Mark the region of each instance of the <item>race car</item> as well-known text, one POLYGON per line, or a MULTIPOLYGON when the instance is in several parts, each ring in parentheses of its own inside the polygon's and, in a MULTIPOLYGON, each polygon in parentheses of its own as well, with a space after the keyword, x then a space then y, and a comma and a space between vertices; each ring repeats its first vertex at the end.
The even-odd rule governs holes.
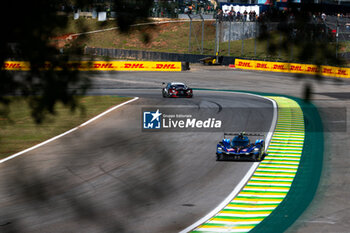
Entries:
POLYGON ((258 134, 246 134, 243 132, 241 133, 224 133, 224 139, 217 144, 217 151, 216 153, 217 157, 217 161, 228 160, 240 160, 257 161, 261 161, 265 156, 264 139, 256 139, 255 143, 250 143, 248 136, 265 136, 258 134), (234 136, 232 140, 225 138, 230 135, 234 136))
MULTIPOLYGON (((164 98, 167 97, 175 97, 175 98, 179 97, 183 97, 192 98, 193 96, 193 90, 183 83, 177 82, 171 82, 167 84, 166 85, 166 86, 162 88, 162 94, 164 98)), ((165 85, 165 83, 162 84, 165 85)))

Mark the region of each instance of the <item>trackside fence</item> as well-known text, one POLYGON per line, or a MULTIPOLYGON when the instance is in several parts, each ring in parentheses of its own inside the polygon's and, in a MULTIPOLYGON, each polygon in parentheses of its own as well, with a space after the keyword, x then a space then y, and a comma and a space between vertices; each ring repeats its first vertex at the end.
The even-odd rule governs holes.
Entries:
MULTIPOLYGON (((182 54, 176 53, 156 52, 151 51, 131 50, 120 49, 106 48, 96 48, 86 47, 84 52, 88 55, 99 56, 106 57, 112 59, 116 58, 117 59, 135 60, 148 61, 177 61, 193 63, 200 63, 200 59, 208 57, 208 55, 192 54, 182 54)), ((222 64, 225 65, 234 64, 235 56, 223 56, 222 64)))

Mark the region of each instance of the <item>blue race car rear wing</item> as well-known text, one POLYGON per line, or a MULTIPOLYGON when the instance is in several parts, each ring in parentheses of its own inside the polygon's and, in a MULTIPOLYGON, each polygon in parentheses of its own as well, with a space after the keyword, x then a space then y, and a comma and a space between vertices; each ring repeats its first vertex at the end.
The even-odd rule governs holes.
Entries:
MULTIPOLYGON (((264 137, 265 139, 265 135, 264 134, 248 133, 243 133, 244 136, 255 136, 264 137)), ((228 132, 230 133, 224 133, 224 139, 225 137, 226 136, 238 136, 242 133, 232 132, 228 132)))

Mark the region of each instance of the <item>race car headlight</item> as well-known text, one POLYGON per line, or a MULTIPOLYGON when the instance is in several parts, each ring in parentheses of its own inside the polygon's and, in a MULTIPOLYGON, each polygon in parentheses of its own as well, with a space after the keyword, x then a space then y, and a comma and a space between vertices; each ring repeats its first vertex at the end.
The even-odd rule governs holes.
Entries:
POLYGON ((218 147, 218 149, 217 147, 218 151, 222 151, 220 152, 224 151, 222 147, 218 147))
POLYGON ((254 148, 255 153, 256 152, 259 151, 259 148, 254 148))
POLYGON ((249 155, 251 153, 245 153, 245 155, 249 155))

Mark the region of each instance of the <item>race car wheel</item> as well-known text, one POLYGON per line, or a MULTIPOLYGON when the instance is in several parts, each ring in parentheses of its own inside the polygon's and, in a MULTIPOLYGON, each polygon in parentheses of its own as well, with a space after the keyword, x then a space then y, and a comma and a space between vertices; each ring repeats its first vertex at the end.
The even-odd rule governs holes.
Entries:
POLYGON ((259 155, 255 155, 254 153, 253 157, 252 155, 253 161, 258 162, 260 162, 262 159, 260 152, 259 155))
POLYGON ((263 144, 260 152, 258 160, 259 158, 259 161, 262 161, 264 157, 264 153, 265 155, 264 150, 264 146, 263 144))
POLYGON ((221 154, 217 154, 217 161, 222 161, 223 159, 223 155, 221 154))
POLYGON ((254 153, 252 156, 252 160, 255 161, 257 161, 256 155, 254 153))

